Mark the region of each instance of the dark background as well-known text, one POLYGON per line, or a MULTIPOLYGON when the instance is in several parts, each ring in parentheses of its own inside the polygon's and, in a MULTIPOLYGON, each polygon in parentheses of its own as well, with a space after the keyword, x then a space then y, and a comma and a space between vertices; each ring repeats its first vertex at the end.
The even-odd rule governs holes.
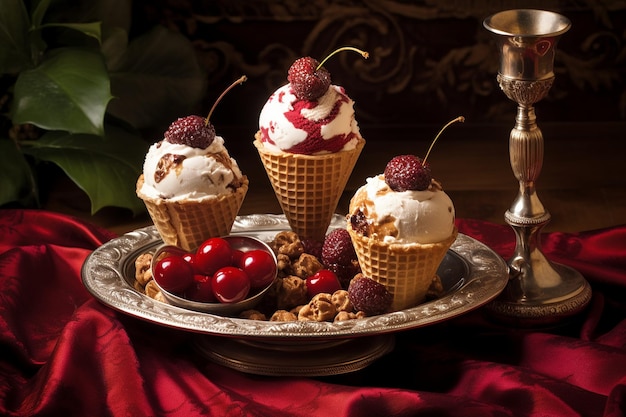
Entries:
POLYGON ((537 8, 559 12, 572 20, 572 28, 560 40, 555 61, 556 80, 548 96, 536 106, 539 123, 625 123, 626 116, 626 3, 622 1, 575 1, 563 0, 529 1, 484 0, 473 1, 397 0, 335 1, 285 0, 210 0, 192 1, 142 0, 134 3, 134 31, 142 31, 155 24, 162 24, 192 39, 208 82, 205 100, 199 104, 198 112, 206 113, 222 90, 244 73, 249 77, 245 87, 234 89, 220 104, 211 118, 216 127, 245 126, 255 127, 261 107, 273 90, 286 82, 287 69, 296 58, 308 55, 320 60, 340 46, 348 45, 367 50, 370 54, 370 60, 364 60, 356 53, 346 52, 336 55, 325 65, 331 72, 333 83, 344 86, 356 103, 357 118, 361 126, 388 127, 422 125, 439 125, 461 114, 471 124, 512 123, 516 108, 500 90, 495 79, 498 66, 497 52, 489 34, 481 25, 484 18, 498 11, 515 8, 537 8))

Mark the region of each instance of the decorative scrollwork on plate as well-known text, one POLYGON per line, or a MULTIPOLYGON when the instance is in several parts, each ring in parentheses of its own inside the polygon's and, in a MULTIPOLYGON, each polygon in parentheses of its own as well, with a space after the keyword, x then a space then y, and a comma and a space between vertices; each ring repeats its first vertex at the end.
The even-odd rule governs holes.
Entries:
MULTIPOLYGON (((504 260, 482 243, 465 235, 460 234, 443 261, 439 273, 448 292, 441 298, 404 310, 372 317, 335 323, 299 322, 279 322, 259 321, 219 316, 187 310, 154 300, 133 289, 134 271, 134 261, 139 254, 152 250, 162 242, 154 227, 149 226, 126 234, 104 244, 88 256, 82 268, 83 283, 90 293, 106 305, 123 313, 156 324, 204 334, 237 337, 243 339, 269 339, 278 340, 347 338, 395 332, 419 327, 446 320, 471 311, 493 300, 504 288, 508 280, 508 268, 504 260)), ((279 230, 288 230, 288 223, 282 215, 256 215, 237 217, 232 233, 251 235, 270 241, 279 230)), ((335 215, 330 229, 345 226, 345 216, 335 215)))

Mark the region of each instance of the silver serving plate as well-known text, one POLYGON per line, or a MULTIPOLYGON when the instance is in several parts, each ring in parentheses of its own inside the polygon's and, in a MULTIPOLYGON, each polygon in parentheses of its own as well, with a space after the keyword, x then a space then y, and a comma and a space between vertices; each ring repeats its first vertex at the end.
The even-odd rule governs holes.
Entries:
MULTIPOLYGON (((197 333, 196 347, 213 361, 246 372, 268 375, 328 375, 354 371, 364 367, 393 349, 393 333, 435 324, 469 312, 493 300, 506 286, 508 279, 508 266, 502 258, 484 244, 460 233, 443 261, 438 272, 446 292, 442 297, 408 309, 377 316, 334 323, 328 322, 271 322, 225 317, 184 309, 155 300, 134 289, 135 260, 140 254, 154 250, 163 243, 154 226, 149 226, 125 234, 104 244, 88 256, 82 268, 82 280, 88 291, 107 306, 134 317, 159 325, 197 333)), ((284 215, 256 214, 237 217, 231 234, 244 234, 270 242, 279 231, 290 230, 284 215)), ((329 229, 346 227, 345 216, 335 215, 329 229)))

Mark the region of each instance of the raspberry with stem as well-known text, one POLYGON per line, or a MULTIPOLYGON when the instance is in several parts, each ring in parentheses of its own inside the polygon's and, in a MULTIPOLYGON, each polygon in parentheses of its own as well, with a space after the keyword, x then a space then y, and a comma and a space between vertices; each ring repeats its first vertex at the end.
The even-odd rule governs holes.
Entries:
POLYGON ((431 170, 429 165, 426 161, 435 143, 445 129, 452 124, 456 122, 464 122, 464 117, 460 116, 449 122, 441 129, 431 144, 427 152, 426 156, 422 159, 414 155, 400 155, 391 159, 386 166, 384 173, 385 181, 390 188, 395 191, 400 192, 411 190, 412 191, 422 191, 428 189, 432 180, 431 170))
POLYGON ((215 127, 208 121, 216 106, 226 93, 232 89, 233 87, 246 81, 247 77, 244 75, 228 87, 217 99, 206 118, 194 115, 187 116, 176 120, 169 127, 164 135, 166 140, 171 143, 178 144, 182 144, 196 148, 205 149, 212 143, 215 137, 215 127))
POLYGON ((353 47, 341 47, 329 54, 321 63, 310 57, 305 57, 297 59, 290 67, 288 73, 288 79, 297 98, 301 100, 313 101, 317 99, 325 94, 331 83, 330 73, 322 65, 332 56, 341 51, 354 51, 359 53, 365 58, 369 58, 369 53, 353 47))

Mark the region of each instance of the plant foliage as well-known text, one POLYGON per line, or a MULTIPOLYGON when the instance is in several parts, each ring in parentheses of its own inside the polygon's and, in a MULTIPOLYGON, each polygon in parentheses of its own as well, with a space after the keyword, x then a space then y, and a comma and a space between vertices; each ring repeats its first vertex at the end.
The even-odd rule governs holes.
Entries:
POLYGON ((136 214, 144 210, 143 203, 135 196, 135 182, 140 173, 144 156, 149 144, 138 132, 142 129, 161 127, 163 121, 187 113, 203 96, 204 81, 193 50, 188 40, 163 28, 155 28, 132 39, 128 38, 131 8, 129 0, 83 0, 67 14, 68 6, 61 0, 26 1, 22 0, 2 0, 0 11, 0 90, 3 113, 0 117, 0 205, 17 202, 27 206, 40 204, 37 169, 40 163, 51 163, 60 167, 71 180, 90 197, 92 214, 106 206, 126 207, 136 214))

